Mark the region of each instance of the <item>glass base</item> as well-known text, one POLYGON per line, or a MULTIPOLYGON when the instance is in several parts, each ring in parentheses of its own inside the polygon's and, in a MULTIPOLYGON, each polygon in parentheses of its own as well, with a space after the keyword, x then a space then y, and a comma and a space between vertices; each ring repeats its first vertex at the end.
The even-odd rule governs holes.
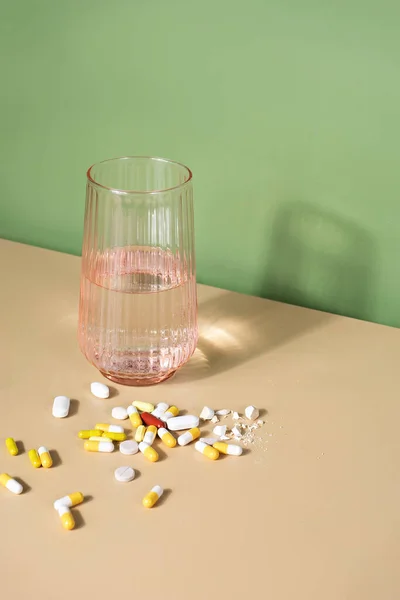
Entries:
POLYGON ((175 374, 177 369, 169 371, 164 374, 156 376, 151 375, 137 378, 133 377, 125 377, 112 374, 104 372, 100 370, 103 376, 113 382, 121 385, 134 386, 145 386, 154 385, 162 382, 170 378, 175 374))

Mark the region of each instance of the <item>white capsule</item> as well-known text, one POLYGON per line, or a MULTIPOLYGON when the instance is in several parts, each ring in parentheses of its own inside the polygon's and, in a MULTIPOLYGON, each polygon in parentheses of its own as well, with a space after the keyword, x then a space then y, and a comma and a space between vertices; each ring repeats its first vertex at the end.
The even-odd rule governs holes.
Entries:
POLYGON ((151 414, 158 418, 159 418, 166 412, 169 407, 170 406, 166 403, 160 403, 156 406, 155 410, 153 410, 151 414))
POLYGON ((252 420, 258 419, 259 415, 259 409, 251 405, 249 406, 247 406, 245 410, 245 415, 247 419, 252 420))
POLYGON ((115 407, 113 408, 111 413, 112 417, 113 418, 117 420, 124 420, 128 418, 128 413, 126 408, 122 407, 118 406, 120 407, 115 407))
POLYGON ((107 385, 104 384, 99 382, 92 382, 90 388, 91 386, 91 393, 95 396, 99 398, 106 399, 109 397, 110 391, 107 385))
POLYGON ((63 418, 67 416, 69 412, 70 406, 70 399, 65 396, 58 396, 54 398, 52 411, 52 415, 57 418, 63 418))
POLYGON ((215 413, 214 410, 209 407, 206 406, 205 405, 200 414, 200 418, 204 420, 211 420, 214 416, 215 413))
POLYGON ((129 482, 133 480, 135 476, 135 472, 134 469, 128 466, 123 466, 118 468, 117 468, 114 473, 115 479, 120 482, 129 482))
POLYGON ((153 426, 149 426, 146 430, 143 440, 144 443, 150 445, 151 447, 153 443, 157 434, 157 427, 153 426))
POLYGON ((132 455, 137 453, 138 451, 138 444, 136 441, 132 440, 128 440, 121 442, 119 445, 119 449, 122 454, 127 455, 132 455))
POLYGON ((221 409, 216 411, 216 415, 221 416, 227 416, 231 411, 228 409, 221 409))
POLYGON ((181 430, 190 429, 199 426, 199 417, 192 415, 185 415, 171 418, 167 420, 167 427, 172 431, 177 431, 181 430))
POLYGON ((216 435, 220 437, 225 435, 227 428, 227 426, 216 426, 215 428, 214 426, 213 433, 216 435))

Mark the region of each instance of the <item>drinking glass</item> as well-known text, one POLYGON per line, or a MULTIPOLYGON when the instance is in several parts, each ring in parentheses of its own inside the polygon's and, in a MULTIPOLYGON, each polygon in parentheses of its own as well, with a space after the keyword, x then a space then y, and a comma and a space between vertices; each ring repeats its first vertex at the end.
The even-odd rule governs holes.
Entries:
POLYGON ((170 160, 147 157, 125 157, 103 161, 90 167, 87 173, 87 185, 82 262, 79 316, 79 344, 86 358, 107 378, 117 383, 128 385, 146 385, 158 383, 172 376, 193 354, 197 341, 197 302, 195 268, 192 173, 186 166, 170 160))

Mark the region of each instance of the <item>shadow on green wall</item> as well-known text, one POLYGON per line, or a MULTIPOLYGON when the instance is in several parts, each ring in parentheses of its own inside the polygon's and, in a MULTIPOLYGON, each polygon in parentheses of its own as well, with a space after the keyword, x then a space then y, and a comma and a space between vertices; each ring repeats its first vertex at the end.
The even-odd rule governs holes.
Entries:
POLYGON ((376 258, 373 240, 363 229, 342 217, 302 201, 286 203, 277 209, 273 223, 264 278, 259 290, 261 296, 294 304, 367 320, 373 319, 373 305, 372 294, 376 284, 374 280, 376 258))

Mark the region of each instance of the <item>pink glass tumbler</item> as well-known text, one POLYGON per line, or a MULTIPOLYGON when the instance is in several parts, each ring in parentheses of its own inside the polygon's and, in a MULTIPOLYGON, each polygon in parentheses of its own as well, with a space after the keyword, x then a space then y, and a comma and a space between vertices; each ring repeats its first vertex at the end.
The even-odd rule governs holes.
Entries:
POLYGON ((107 378, 117 383, 128 385, 148 385, 160 382, 168 378, 192 356, 198 338, 194 240, 192 172, 183 165, 166 159, 143 157, 125 157, 105 161, 94 165, 87 171, 87 187, 82 262, 79 319, 79 344, 86 358, 107 378))

